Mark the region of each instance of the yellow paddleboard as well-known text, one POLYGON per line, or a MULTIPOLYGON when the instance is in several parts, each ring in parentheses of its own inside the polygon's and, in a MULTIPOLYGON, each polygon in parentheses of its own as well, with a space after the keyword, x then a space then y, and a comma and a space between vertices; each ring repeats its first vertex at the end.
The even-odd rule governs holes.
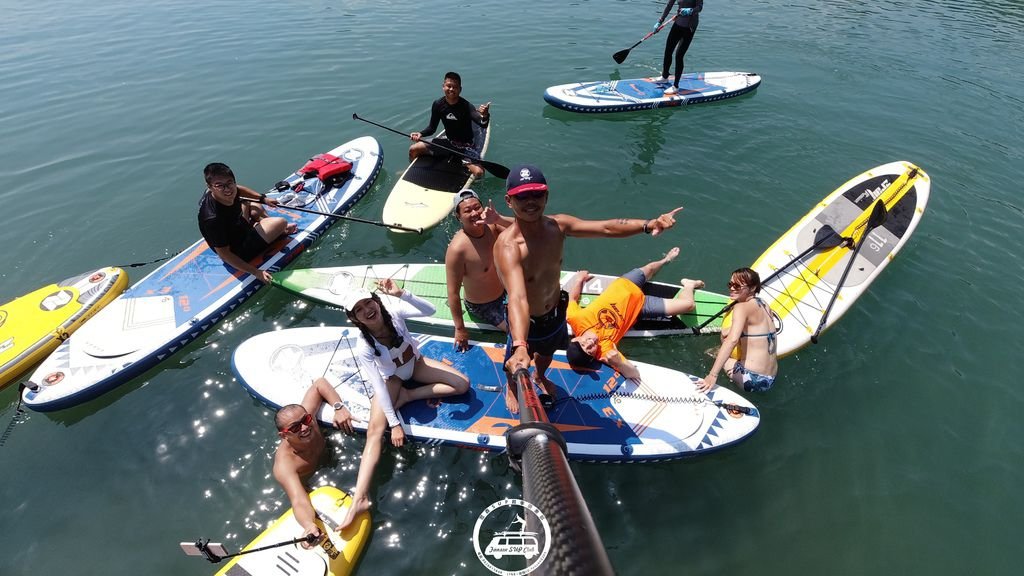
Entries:
MULTIPOLYGON (((314 490, 309 494, 312 504, 318 515, 317 525, 326 537, 315 548, 305 549, 298 544, 273 548, 232 558, 215 576, 280 576, 284 574, 299 576, 345 576, 351 574, 360 555, 368 541, 371 529, 370 513, 364 511, 340 534, 334 530, 346 516, 352 497, 335 487, 325 486, 314 490)), ((289 509, 246 546, 243 551, 297 538, 302 536, 303 530, 294 518, 293 510, 289 509)))
MULTIPOLYGON (((440 152, 435 155, 420 156, 413 161, 402 175, 387 198, 383 211, 382 218, 385 223, 426 230, 437 225, 452 212, 452 201, 458 191, 470 187, 474 180, 459 157, 447 156, 440 152)), ((474 131, 480 157, 484 158, 490 139, 490 124, 484 129, 474 124, 474 131)))
MULTIPOLYGON (((930 194, 930 178, 921 168, 909 162, 897 161, 873 168, 846 182, 818 203, 802 218, 759 257, 752 266, 762 278, 762 290, 759 295, 772 309, 777 329, 777 353, 780 358, 796 351, 810 343, 820 324, 823 331, 833 326, 867 289, 910 238, 923 216, 930 194), (824 228, 850 241, 846 244, 818 243, 824 228), (877 203, 885 207, 884 217, 875 227, 868 224, 877 203)), ((727 317, 722 325, 728 326, 732 319, 727 317)))
POLYGON ((33 365, 45 358, 64 340, 87 320, 124 291, 129 283, 127 273, 120 268, 106 267, 52 284, 15 299, 0 306, 0 388, 6 386, 33 365))

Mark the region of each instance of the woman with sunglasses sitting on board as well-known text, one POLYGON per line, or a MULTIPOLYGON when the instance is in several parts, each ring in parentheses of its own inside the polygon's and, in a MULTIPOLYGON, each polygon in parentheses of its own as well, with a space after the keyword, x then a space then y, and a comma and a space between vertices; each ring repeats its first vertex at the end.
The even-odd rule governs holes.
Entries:
POLYGON ((766 392, 774 383, 778 369, 776 353, 776 328, 772 311, 757 295, 761 288, 760 278, 757 272, 749 268, 740 268, 733 272, 728 285, 730 298, 734 301, 731 324, 721 332, 722 343, 712 368, 708 375, 698 382, 698 390, 702 392, 709 390, 716 384, 717 374, 723 369, 733 382, 747 391, 766 392), (734 349, 738 354, 733 357, 734 349))
POLYGON ((381 452, 382 437, 386 427, 391 426, 391 443, 398 448, 404 444, 405 435, 396 411, 408 402, 464 394, 469 388, 468 378, 457 370, 438 361, 422 356, 404 320, 413 317, 429 316, 435 313, 435 306, 399 287, 391 278, 378 281, 380 291, 399 300, 389 311, 378 295, 364 289, 355 290, 345 298, 344 306, 349 319, 361 332, 362 338, 354 351, 361 375, 368 379, 373 388, 370 420, 367 431, 367 438, 353 496, 353 503, 345 520, 339 525, 339 529, 346 527, 359 512, 369 508, 368 488, 381 452), (404 388, 403 383, 411 380, 421 384, 414 388, 404 388))

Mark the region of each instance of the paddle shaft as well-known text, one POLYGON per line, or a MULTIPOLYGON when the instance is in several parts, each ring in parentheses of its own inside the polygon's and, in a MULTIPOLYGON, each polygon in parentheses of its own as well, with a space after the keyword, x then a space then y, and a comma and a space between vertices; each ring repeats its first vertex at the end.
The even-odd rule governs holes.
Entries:
POLYGON ((834 305, 851 269, 854 262, 865 240, 874 228, 884 223, 887 216, 884 200, 879 199, 874 205, 868 220, 863 234, 854 247, 849 260, 839 280, 828 304, 817 327, 811 337, 811 342, 816 344, 820 333, 825 327, 829 314, 834 305))
MULTIPOLYGON (((825 225, 818 231, 816 241, 812 245, 796 256, 784 265, 761 281, 762 286, 763 285, 773 280, 794 263, 798 261, 813 251, 818 249, 824 244, 834 239, 845 241, 843 237, 839 236, 831 226, 825 225)), ((692 329, 692 334, 699 334, 701 330, 707 326, 716 319, 729 311, 735 306, 736 302, 731 302, 723 308, 716 314, 692 329)), ((831 248, 839 245, 841 242, 828 246, 831 248)))
POLYGON ((660 32, 667 24, 674 22, 675 16, 673 16, 661 24, 657 29, 650 32, 630 47, 614 54, 613 59, 615 62, 620 64, 624 62, 630 51, 635 48, 658 32, 660 32))
MULTIPOLYGON (((478 164, 498 178, 507 178, 510 171, 507 167, 497 163, 475 158, 461 152, 433 142, 429 140, 420 139, 419 141, 431 146, 468 160, 472 163, 478 164)), ((408 138, 410 135, 400 131, 365 118, 361 117, 355 112, 351 117, 355 120, 359 120, 408 138)))
MULTIPOLYGON (((334 218, 363 223, 389 228, 422 234, 423 228, 412 228, 406 227, 396 224, 389 224, 382 222, 341 215, 304 208, 279 205, 273 207, 279 209, 296 211, 319 215, 334 218)), ((253 203, 264 203, 257 199, 241 198, 242 201, 253 203)))

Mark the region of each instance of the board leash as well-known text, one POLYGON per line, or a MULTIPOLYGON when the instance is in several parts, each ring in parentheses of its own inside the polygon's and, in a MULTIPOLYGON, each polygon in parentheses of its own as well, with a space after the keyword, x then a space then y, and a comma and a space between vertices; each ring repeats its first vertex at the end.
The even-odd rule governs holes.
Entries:
POLYGON ((9 423, 0 437, 0 447, 3 447, 13 431, 14 427, 22 421, 21 416, 26 413, 26 412, 22 406, 22 394, 25 388, 25 383, 20 383, 18 391, 18 402, 14 413, 9 423))
POLYGON ((139 262, 128 264, 122 264, 115 266, 121 268, 132 268, 144 266, 161 262, 168 260, 182 253, 183 249, 176 252, 167 256, 149 261, 143 262, 139 262))

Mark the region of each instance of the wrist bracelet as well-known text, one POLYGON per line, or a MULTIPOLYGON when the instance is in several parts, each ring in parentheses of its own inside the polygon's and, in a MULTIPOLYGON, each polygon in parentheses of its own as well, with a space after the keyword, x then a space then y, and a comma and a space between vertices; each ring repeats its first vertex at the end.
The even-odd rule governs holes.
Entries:
POLYGON ((524 340, 517 340, 513 341, 512 345, 513 351, 515 348, 522 347, 527 347, 528 349, 528 343, 524 340))
POLYGON ((649 229, 648 224, 651 220, 646 220, 643 225, 642 230, 644 234, 650 234, 651 230, 649 229))
POLYGON ((261 203, 265 203, 266 199, 266 194, 264 193, 262 193, 259 195, 259 199, 261 203))

